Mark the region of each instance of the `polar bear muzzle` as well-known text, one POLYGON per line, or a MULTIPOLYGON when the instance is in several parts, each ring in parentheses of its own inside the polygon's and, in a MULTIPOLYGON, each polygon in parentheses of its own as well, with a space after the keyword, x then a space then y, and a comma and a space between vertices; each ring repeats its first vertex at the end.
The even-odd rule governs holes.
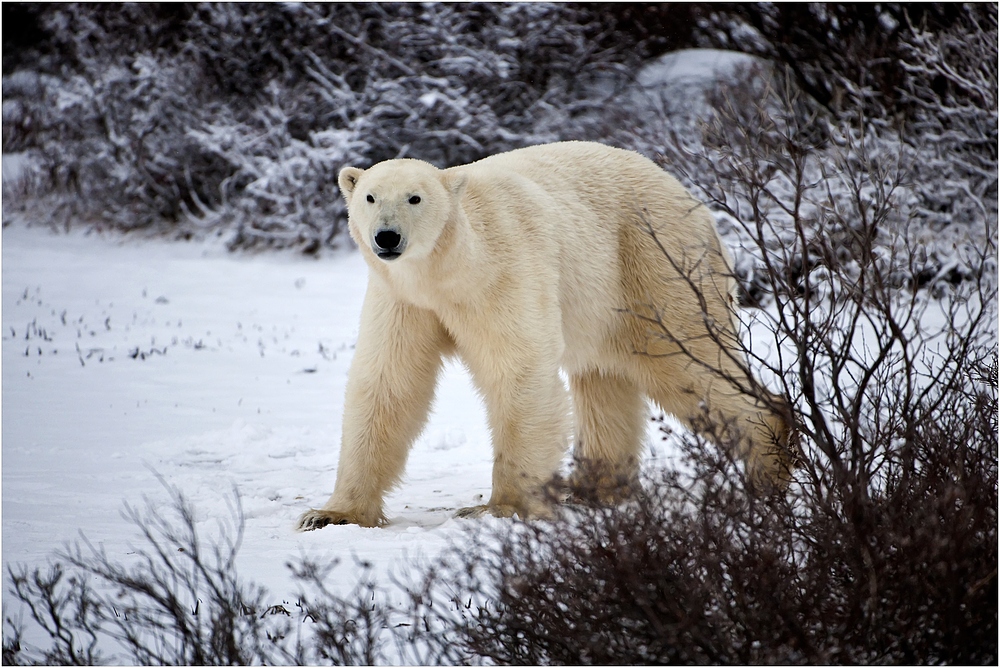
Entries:
POLYGON ((374 236, 373 250, 378 257, 383 260, 390 261, 400 256, 405 248, 405 241, 399 232, 390 228, 384 228, 376 232, 374 236))

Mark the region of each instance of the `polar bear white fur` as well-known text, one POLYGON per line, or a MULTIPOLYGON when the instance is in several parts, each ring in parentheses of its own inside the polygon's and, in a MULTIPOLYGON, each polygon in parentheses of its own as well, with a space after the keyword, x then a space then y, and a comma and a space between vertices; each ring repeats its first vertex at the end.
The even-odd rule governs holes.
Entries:
POLYGON ((389 160, 365 170, 349 166, 340 172, 339 185, 348 204, 350 232, 370 267, 359 337, 348 380, 336 490, 324 506, 301 516, 300 530, 347 523, 374 526, 384 523, 383 495, 401 479, 409 448, 425 424, 444 356, 460 356, 486 403, 494 450, 493 487, 488 504, 470 511, 527 517, 547 514, 540 489, 555 473, 574 433, 576 460, 599 465, 577 472, 601 471, 596 484, 612 495, 613 478, 635 474, 646 430, 647 398, 681 419, 690 420, 706 412, 745 429, 748 467, 757 475, 779 480, 787 469, 787 420, 731 387, 718 372, 740 377, 743 367, 735 341, 732 302, 734 282, 710 214, 672 177, 639 154, 588 142, 563 142, 520 149, 444 170, 414 159, 389 160), (569 376, 569 393, 560 375, 560 367, 569 376))

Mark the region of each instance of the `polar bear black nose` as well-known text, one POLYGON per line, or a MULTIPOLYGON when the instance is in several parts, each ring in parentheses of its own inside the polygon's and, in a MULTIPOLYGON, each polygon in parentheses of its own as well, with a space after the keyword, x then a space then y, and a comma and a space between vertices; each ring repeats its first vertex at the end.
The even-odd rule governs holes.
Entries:
POLYGON ((374 237, 375 243, 381 250, 394 250, 399 246, 401 239, 401 235, 393 230, 386 229, 378 232, 374 237))

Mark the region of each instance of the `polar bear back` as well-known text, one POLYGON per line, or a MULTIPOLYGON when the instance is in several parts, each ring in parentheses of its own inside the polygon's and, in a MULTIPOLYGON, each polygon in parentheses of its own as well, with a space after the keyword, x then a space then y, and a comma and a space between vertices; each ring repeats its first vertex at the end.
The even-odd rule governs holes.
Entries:
MULTIPOLYGON (((665 255, 682 258, 713 250, 711 270, 728 276, 728 267, 708 209, 689 195, 680 183, 650 160, 633 152, 588 142, 563 142, 519 149, 444 171, 466 175, 469 184, 462 204, 474 229, 502 254, 510 238, 531 239, 530 248, 542 250, 531 257, 506 258, 539 281, 557 282, 565 347, 563 366, 569 370, 601 365, 623 339, 620 330, 622 312, 636 309, 637 304, 667 305, 671 281, 680 277, 665 255)), ((515 244, 521 254, 525 245, 515 244)))
MULTIPOLYGON (((684 220, 690 217, 692 205, 699 209, 698 216, 704 217, 708 211, 691 197, 680 183, 650 160, 637 153, 591 142, 569 141, 523 148, 495 155, 470 164, 453 168, 446 171, 460 171, 473 177, 484 178, 480 187, 487 186, 501 174, 516 174, 538 185, 563 205, 581 214, 583 210, 575 207, 582 205, 593 214, 593 223, 609 225, 607 213, 632 211, 651 206, 662 207, 662 218, 689 226, 684 220)), ((713 227, 704 227, 704 219, 694 226, 714 236, 713 227)))

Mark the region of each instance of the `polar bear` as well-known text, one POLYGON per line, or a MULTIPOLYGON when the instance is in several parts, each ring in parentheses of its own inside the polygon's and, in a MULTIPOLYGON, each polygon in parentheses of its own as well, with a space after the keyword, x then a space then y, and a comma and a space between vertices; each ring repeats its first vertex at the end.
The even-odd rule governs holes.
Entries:
POLYGON ((554 476, 573 437, 575 460, 599 466, 576 466, 577 477, 598 470, 598 492, 612 498, 617 479, 635 474, 647 431, 647 398, 684 421, 710 414, 746 432, 744 454, 752 474, 779 481, 788 470, 788 417, 735 390, 719 373, 746 378, 736 339, 732 303, 734 281, 709 211, 657 165, 636 153, 589 142, 562 142, 514 150, 444 171, 414 158, 389 160, 365 170, 348 166, 339 173, 339 185, 348 205, 350 232, 370 268, 358 340, 347 383, 341 450, 334 491, 326 505, 303 514, 297 528, 309 531, 330 524, 383 525, 383 494, 400 481, 410 447, 426 422, 443 358, 456 355, 464 362, 485 401, 494 450, 492 493, 487 505, 461 511, 462 515, 545 516, 549 510, 540 489, 554 476), (569 377, 569 392, 559 370, 569 377))

